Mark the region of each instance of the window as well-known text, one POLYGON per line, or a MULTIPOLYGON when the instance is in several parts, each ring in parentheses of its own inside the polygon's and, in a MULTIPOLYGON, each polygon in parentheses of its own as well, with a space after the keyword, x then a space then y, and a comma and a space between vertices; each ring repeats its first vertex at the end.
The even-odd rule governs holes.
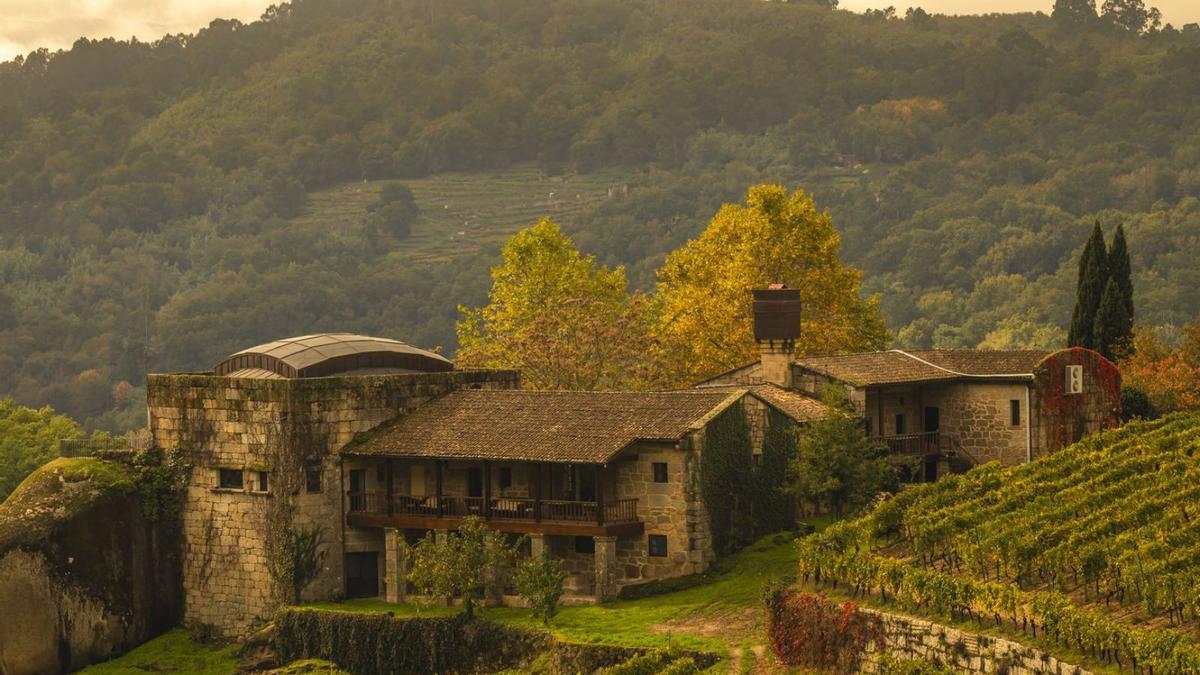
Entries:
POLYGON ((269 491, 269 473, 265 471, 257 471, 256 476, 257 482, 254 491, 264 493, 269 491))
POLYGON ((500 467, 499 472, 499 489, 506 489, 512 487, 512 471, 510 467, 500 467))
POLYGON ((667 557, 667 539, 666 535, 656 535, 652 534, 648 536, 648 555, 652 557, 667 557))
POLYGON ((574 543, 575 552, 581 554, 594 554, 595 550, 595 542, 593 537, 589 536, 576 536, 574 543))
POLYGON ((653 481, 657 483, 664 483, 668 482, 668 465, 664 462, 652 462, 653 481))
POLYGON ((906 418, 904 413, 897 413, 895 416, 895 435, 901 435, 906 433, 906 418))
POLYGON ((1019 400, 1013 399, 1015 400, 1010 400, 1010 422, 1012 426, 1021 426, 1021 406, 1019 400))
POLYGON ((320 464, 309 464, 305 470, 305 480, 306 492, 311 493, 320 493, 322 490, 322 476, 320 464))
POLYGON ((1066 392, 1069 394, 1080 394, 1084 393, 1084 366, 1078 365, 1067 365, 1067 381, 1066 392))
POLYGON ((219 470, 219 478, 218 487, 225 489, 229 489, 240 490, 244 489, 243 476, 242 470, 238 469, 229 469, 223 468, 219 470))

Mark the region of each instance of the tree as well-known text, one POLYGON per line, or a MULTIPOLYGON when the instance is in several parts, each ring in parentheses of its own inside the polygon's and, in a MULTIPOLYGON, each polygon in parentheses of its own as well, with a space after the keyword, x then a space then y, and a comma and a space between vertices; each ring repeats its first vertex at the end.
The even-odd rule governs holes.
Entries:
POLYGON ((1068 346, 1081 346, 1094 349, 1096 345, 1094 334, 1095 318, 1109 277, 1106 248, 1102 232, 1098 220, 1080 258, 1076 301, 1068 337, 1068 346))
POLYGON ((412 548, 405 545, 404 558, 411 561, 408 578, 421 593, 431 599, 460 597, 467 617, 474 616, 474 607, 486 594, 502 586, 504 574, 510 569, 515 555, 515 547, 508 544, 502 534, 487 528, 483 521, 474 516, 467 516, 460 524, 458 531, 447 536, 441 542, 430 532, 412 548))
POLYGON ((865 506, 882 491, 894 488, 895 472, 886 454, 886 448, 867 439, 861 419, 850 411, 845 392, 830 386, 823 397, 832 410, 826 417, 798 430, 796 456, 791 464, 789 474, 791 489, 802 510, 818 509, 840 516, 865 506))
POLYGON ((392 182, 384 184, 377 200, 368 207, 371 224, 401 239, 406 238, 410 233, 412 224, 420 213, 412 190, 402 183, 392 182))
POLYGON ((1123 224, 1119 224, 1115 233, 1107 257, 1110 279, 1116 283, 1123 307, 1124 319, 1123 323, 1115 327, 1117 343, 1127 347, 1131 344, 1133 337, 1134 311, 1133 287, 1130 258, 1123 224))
POLYGON ((63 439, 78 438, 82 432, 78 425, 68 417, 56 414, 49 406, 37 409, 18 406, 12 398, 0 398, 0 501, 4 500, 28 475, 43 464, 58 456, 58 442, 63 439))
POLYGON ((624 268, 609 269, 596 263, 592 256, 583 257, 555 223, 545 220, 511 237, 502 251, 503 263, 491 270, 493 283, 488 304, 478 308, 459 307, 457 363, 466 367, 516 368, 522 371, 524 384, 530 388, 587 390, 632 388, 649 379, 646 369, 649 340, 646 328, 648 302, 642 294, 628 295, 624 268))
POLYGON ((1155 6, 1147 9, 1143 0, 1105 0, 1101 15, 1118 26, 1135 33, 1141 33, 1147 30, 1157 30, 1161 24, 1161 13, 1155 6))
POLYGON ((798 355, 882 349, 889 338, 876 298, 862 299, 860 271, 844 264, 839 257, 840 239, 827 212, 818 212, 810 196, 799 190, 791 194, 781 185, 759 185, 749 189, 744 204, 725 204, 700 236, 669 255, 658 275, 655 336, 659 344, 660 367, 668 384, 680 386, 747 363, 757 358, 752 329, 752 290, 780 282, 803 291, 802 334, 796 345, 798 355))
POLYGON ((1065 27, 1076 29, 1088 27, 1094 25, 1098 18, 1095 0, 1055 0, 1051 16, 1055 22, 1065 27))
POLYGON ((1159 413, 1200 409, 1200 319, 1196 319, 1184 327, 1184 341, 1182 346, 1175 348, 1156 337, 1150 329, 1142 328, 1135 332, 1131 353, 1121 364, 1124 387, 1143 391, 1148 398, 1153 410, 1159 413))
POLYGON ((564 582, 567 576, 559 561, 542 557, 528 560, 516 569, 515 582, 519 595, 529 602, 534 617, 542 620, 543 624, 548 624, 556 613, 559 601, 564 591, 564 582))
POLYGON ((1129 347, 1129 327, 1131 323, 1126 312, 1126 306, 1120 289, 1115 279, 1109 279, 1096 314, 1093 335, 1096 350, 1108 359, 1115 361, 1124 355, 1129 347))

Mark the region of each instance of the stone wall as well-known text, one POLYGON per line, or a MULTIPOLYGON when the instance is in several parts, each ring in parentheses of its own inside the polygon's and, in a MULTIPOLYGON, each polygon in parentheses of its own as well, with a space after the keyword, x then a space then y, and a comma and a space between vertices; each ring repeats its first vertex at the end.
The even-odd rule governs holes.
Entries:
MULTIPOLYGON (((971 633, 925 620, 863 608, 859 610, 879 616, 883 621, 886 638, 886 649, 893 657, 943 665, 961 672, 1015 675, 1090 675, 1089 671, 1063 661, 1048 653, 1010 640, 971 633)), ((861 672, 884 675, 875 660, 872 646, 870 655, 861 666, 861 672)))
POLYGON ((1078 347, 1058 351, 1044 359, 1035 369, 1033 402, 1034 412, 1033 456, 1039 457, 1059 450, 1087 435, 1119 426, 1121 414, 1121 375, 1116 366, 1096 352, 1078 347), (1066 394, 1066 368, 1069 364, 1083 367, 1083 392, 1076 394, 1066 394))
POLYGON ((645 532, 639 537, 623 537, 617 541, 615 582, 619 585, 702 572, 714 558, 707 517, 700 500, 697 484, 698 457, 695 451, 644 444, 633 449, 637 460, 615 463, 617 499, 638 498, 638 515, 645 525, 645 532), (667 543, 666 556, 650 556, 648 545, 650 535, 665 535, 667 543), (654 482, 653 463, 667 463, 668 480, 664 483, 654 482))
POLYGON ((334 599, 344 591, 343 556, 345 549, 376 550, 382 546, 381 532, 346 527, 342 518, 345 487, 338 452, 355 435, 455 388, 515 388, 518 374, 511 371, 454 371, 437 373, 295 379, 251 379, 196 375, 149 375, 148 380, 149 425, 157 447, 181 449, 193 467, 183 517, 185 622, 210 624, 226 635, 241 636, 275 609, 281 590, 273 588, 266 568, 266 529, 269 508, 279 489, 294 495, 298 524, 320 525, 326 566, 304 595, 305 599, 334 599), (220 468, 244 473, 242 489, 221 488, 220 468), (311 491, 304 475, 306 468, 319 472, 320 482, 311 491), (268 473, 269 491, 256 490, 259 471, 268 473))
POLYGON ((938 405, 941 409, 941 430, 957 439, 968 459, 977 464, 997 460, 1006 465, 1016 465, 1026 461, 1029 453, 1029 430, 1030 418, 1027 405, 1028 385, 1021 383, 989 382, 972 382, 946 385, 926 399, 936 401, 926 405, 938 405), (1011 425, 1011 401, 1017 401, 1020 408, 1020 425, 1011 425))

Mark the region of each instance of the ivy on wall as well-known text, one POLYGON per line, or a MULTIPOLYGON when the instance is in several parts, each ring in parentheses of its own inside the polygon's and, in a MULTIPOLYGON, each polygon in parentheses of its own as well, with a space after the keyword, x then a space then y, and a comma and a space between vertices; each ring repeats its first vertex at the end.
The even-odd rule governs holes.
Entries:
POLYGON ((761 534, 789 529, 795 526, 795 501, 787 492, 787 475, 789 466, 796 454, 796 440, 797 425, 791 418, 773 408, 767 407, 767 426, 764 432, 761 464, 753 471, 755 522, 761 534))
POLYGON ((752 444, 750 428, 745 409, 741 403, 736 403, 717 415, 708 425, 703 449, 700 455, 700 496, 708 512, 714 548, 717 554, 727 553, 748 542, 753 529, 753 498, 751 494, 753 485, 752 444))

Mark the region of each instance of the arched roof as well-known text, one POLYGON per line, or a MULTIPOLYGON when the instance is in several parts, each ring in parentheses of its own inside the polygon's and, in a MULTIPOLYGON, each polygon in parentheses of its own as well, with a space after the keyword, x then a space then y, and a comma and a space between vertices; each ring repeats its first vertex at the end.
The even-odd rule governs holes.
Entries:
POLYGON ((214 374, 222 376, 262 378, 305 378, 337 375, 409 372, 436 372, 452 370, 453 364, 442 356, 395 340, 347 333, 322 333, 278 340, 243 350, 229 356, 214 367, 214 374))

